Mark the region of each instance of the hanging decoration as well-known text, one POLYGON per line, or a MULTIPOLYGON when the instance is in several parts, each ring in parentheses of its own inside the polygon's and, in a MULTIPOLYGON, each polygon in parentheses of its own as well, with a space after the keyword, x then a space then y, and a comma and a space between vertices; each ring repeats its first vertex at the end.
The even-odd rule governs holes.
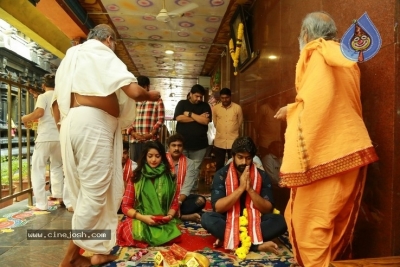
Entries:
POLYGON ((215 74, 214 79, 214 83, 219 84, 221 80, 221 73, 220 69, 218 69, 215 74))
POLYGON ((352 24, 346 32, 341 40, 341 44, 340 45, 342 54, 350 60, 358 62, 364 62, 370 59, 376 55, 380 49, 382 41, 379 33, 377 29, 374 25, 366 12, 357 20, 354 20, 352 24))
POLYGON ((213 83, 212 90, 214 92, 219 92, 221 88, 220 89, 221 76, 221 72, 219 68, 215 73, 212 79, 213 83))
POLYGON ((232 38, 230 39, 229 44, 229 49, 231 57, 233 61, 233 65, 235 69, 234 74, 236 77, 237 73, 237 69, 239 62, 240 50, 241 48, 243 35, 244 31, 244 27, 243 23, 239 23, 238 28, 237 38, 236 43, 236 47, 234 47, 233 40, 232 38))

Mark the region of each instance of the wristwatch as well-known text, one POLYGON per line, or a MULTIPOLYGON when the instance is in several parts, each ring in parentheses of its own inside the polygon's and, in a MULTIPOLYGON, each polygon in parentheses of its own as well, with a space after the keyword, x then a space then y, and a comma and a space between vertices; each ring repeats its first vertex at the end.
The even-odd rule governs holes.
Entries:
POLYGON ((188 117, 191 117, 192 113, 193 112, 188 112, 188 117))

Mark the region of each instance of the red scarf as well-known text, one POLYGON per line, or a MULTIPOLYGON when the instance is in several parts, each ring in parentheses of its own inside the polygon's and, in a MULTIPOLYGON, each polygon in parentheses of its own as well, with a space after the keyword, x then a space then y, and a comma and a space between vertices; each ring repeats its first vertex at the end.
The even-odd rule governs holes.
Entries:
MULTIPOLYGON (((183 185, 186 175, 187 166, 187 162, 186 157, 182 154, 179 159, 178 166, 178 173, 176 174, 177 182, 177 188, 176 195, 180 196, 180 192, 181 188, 183 185)), ((166 155, 170 165, 171 173, 174 174, 175 174, 175 164, 173 159, 172 158, 170 153, 167 153, 166 155)))
MULTIPOLYGON (((226 230, 225 229, 224 245, 225 249, 235 250, 239 244, 239 220, 241 209, 239 199, 227 213, 226 230)), ((260 226, 261 224, 261 216, 259 211, 253 207, 253 202, 250 196, 245 191, 246 195, 245 206, 248 213, 248 233, 251 238, 252 244, 258 245, 263 243, 263 240, 260 226)), ((226 185, 226 195, 228 196, 239 187, 240 181, 237 175, 237 171, 232 161, 229 167, 225 183, 226 185)), ((250 165, 250 182, 251 186, 257 194, 260 194, 262 184, 262 180, 261 176, 258 172, 255 164, 250 165)))
POLYGON ((129 158, 128 158, 125 163, 123 170, 123 180, 126 182, 128 182, 133 175, 132 164, 132 160, 129 158))

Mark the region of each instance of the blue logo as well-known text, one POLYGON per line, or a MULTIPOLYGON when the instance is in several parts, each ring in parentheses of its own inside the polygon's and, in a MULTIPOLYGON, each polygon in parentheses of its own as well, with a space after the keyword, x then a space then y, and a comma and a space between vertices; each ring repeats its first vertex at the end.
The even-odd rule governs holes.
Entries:
POLYGON ((367 13, 364 13, 359 19, 354 21, 344 35, 341 40, 341 51, 344 56, 350 60, 358 62, 364 62, 370 59, 376 55, 380 49, 382 42, 380 35, 377 29, 369 17, 367 13))

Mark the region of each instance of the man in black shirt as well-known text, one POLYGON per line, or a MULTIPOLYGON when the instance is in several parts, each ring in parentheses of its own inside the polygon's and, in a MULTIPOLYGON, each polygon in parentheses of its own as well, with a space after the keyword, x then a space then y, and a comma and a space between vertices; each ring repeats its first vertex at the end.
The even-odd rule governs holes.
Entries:
MULTIPOLYGON (((179 101, 175 109, 174 118, 177 122, 176 131, 184 137, 184 149, 183 154, 190 159, 194 161, 196 173, 196 182, 198 179, 199 173, 199 169, 207 149, 208 145, 207 130, 208 132, 208 124, 211 120, 212 116, 211 108, 209 104, 202 101, 206 91, 203 86, 197 84, 192 87, 187 99, 179 101)), ((193 188, 197 188, 196 184, 193 188)))

